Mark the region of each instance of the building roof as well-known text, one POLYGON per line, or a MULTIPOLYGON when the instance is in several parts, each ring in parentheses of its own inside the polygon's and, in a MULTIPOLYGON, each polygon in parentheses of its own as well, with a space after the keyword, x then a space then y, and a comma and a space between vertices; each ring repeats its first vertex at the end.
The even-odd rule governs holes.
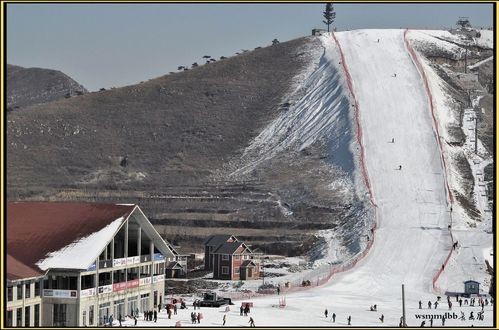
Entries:
POLYGON ((169 261, 171 262, 167 262, 166 267, 166 269, 183 269, 182 265, 178 262, 174 261, 169 261))
POLYGON ((251 260, 247 260, 243 261, 240 267, 256 267, 256 263, 251 260))
POLYGON ((204 245, 217 247, 225 243, 231 238, 235 241, 239 241, 238 240, 235 236, 231 235, 225 235, 227 234, 223 235, 216 235, 210 236, 206 241, 205 239, 204 245))
POLYGON ((474 283, 481 284, 479 282, 472 280, 468 280, 464 282, 465 284, 470 283, 474 283))
POLYGON ((251 254, 251 250, 243 243, 238 241, 235 242, 226 242, 219 246, 213 253, 216 254, 234 254, 241 245, 243 245, 245 249, 249 250, 251 254))
POLYGON ((105 247, 108 241, 134 209, 135 205, 102 204, 92 203, 46 202, 9 202, 7 206, 6 229, 7 245, 7 279, 12 280, 30 277, 37 274, 42 275, 50 268, 86 269, 105 247), (85 253, 81 251, 92 251, 92 253, 85 253))

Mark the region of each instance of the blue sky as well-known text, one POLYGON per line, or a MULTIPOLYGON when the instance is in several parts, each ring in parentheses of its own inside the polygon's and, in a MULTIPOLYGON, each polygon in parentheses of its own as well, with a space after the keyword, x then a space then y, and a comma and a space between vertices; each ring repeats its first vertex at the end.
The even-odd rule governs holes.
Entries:
MULTIPOLYGON (((311 34, 312 27, 324 27, 322 20, 323 4, 163 4, 7 4, 7 63, 30 67, 41 67, 61 70, 92 91, 104 87, 117 87, 136 83, 174 71, 180 65, 189 65, 194 62, 205 63, 201 58, 205 54, 215 57, 234 55, 236 51, 269 45, 274 38, 284 41, 311 34)), ((366 28, 431 28, 440 29, 453 27, 459 16, 468 16, 473 26, 489 27, 493 25, 493 4, 345 4, 335 3, 336 19, 334 25, 339 30, 366 28)))

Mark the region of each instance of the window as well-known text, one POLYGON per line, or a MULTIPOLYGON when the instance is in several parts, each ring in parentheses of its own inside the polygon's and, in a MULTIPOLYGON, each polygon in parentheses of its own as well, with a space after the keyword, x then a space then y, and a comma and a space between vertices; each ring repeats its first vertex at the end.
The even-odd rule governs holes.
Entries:
POLYGON ((29 327, 30 325, 30 306, 26 306, 25 309, 25 314, 24 325, 25 327, 29 327))
POLYGON ((229 274, 229 267, 223 266, 222 269, 222 274, 226 275, 229 274))
POLYGON ((234 260, 240 260, 241 256, 239 255, 235 255, 234 258, 234 260))
POLYGON ((241 273, 240 272, 240 268, 238 267, 237 267, 234 269, 234 273, 237 274, 241 273))
POLYGON ((26 299, 30 298, 31 290, 31 283, 26 283, 25 286, 25 297, 26 299))
POLYGON ((23 295, 22 293, 23 289, 23 285, 22 284, 18 284, 17 287, 17 300, 22 300, 23 295))
POLYGON ((40 304, 36 304, 35 306, 34 304, 34 325, 35 327, 39 327, 40 325, 40 304))
POLYGON ((93 325, 94 321, 94 307, 92 304, 89 308, 89 325, 93 325))
POLYGON ((8 286, 7 290, 8 294, 7 293, 7 298, 9 302, 13 300, 13 288, 12 286, 8 286))
POLYGON ((54 304, 53 313, 53 326, 58 327, 62 327, 66 326, 66 319, 67 305, 65 304, 54 304))
POLYGON ((7 311, 7 327, 12 327, 13 325, 13 313, 10 309, 10 311, 7 311))
POLYGON ((40 281, 36 281, 35 284, 35 291, 34 293, 35 297, 41 296, 40 295, 40 281))
POLYGON ((222 256, 222 260, 229 260, 229 255, 223 254, 222 256))
POLYGON ((249 258, 249 256, 248 255, 244 255, 243 258, 243 260, 248 260, 249 258))
POLYGON ((16 311, 16 326, 21 327, 22 325, 22 308, 17 308, 16 311))

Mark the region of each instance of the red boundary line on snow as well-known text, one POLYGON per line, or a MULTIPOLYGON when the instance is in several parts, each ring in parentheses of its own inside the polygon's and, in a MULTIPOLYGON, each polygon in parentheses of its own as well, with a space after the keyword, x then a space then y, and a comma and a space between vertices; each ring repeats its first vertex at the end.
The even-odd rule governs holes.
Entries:
MULTIPOLYGON (((435 137, 438 143, 441 157, 441 160, 444 172, 445 187, 447 191, 448 200, 452 210, 452 205, 454 201, 454 197, 448 183, 447 176, 447 168, 439 132, 439 128, 438 121, 435 115, 433 100, 433 98, 425 71, 415 51, 408 41, 407 36, 409 29, 406 29, 403 36, 406 47, 424 83, 425 90, 427 94, 433 122, 435 137)), ((435 284, 448 262, 453 252, 453 248, 452 244, 450 250, 442 266, 432 279, 432 286, 434 291, 441 291, 441 289, 435 284)), ((454 244, 454 241, 451 228, 452 228, 452 211, 450 214, 450 222, 449 231, 451 239, 451 243, 454 244)))

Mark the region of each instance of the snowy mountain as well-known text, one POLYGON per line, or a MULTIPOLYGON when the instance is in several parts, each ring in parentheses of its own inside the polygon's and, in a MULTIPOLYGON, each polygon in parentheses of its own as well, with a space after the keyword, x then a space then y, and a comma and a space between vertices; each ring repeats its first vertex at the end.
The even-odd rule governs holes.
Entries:
MULTIPOLYGON (((344 326, 347 315, 354 314, 354 325, 379 325, 379 313, 366 312, 369 305, 378 304, 388 326, 398 326, 400 318, 400 287, 404 283, 411 325, 419 325, 417 301, 434 301, 437 295, 461 291, 464 280, 479 280, 483 294, 489 291, 490 275, 486 271, 485 258, 493 245, 490 191, 492 159, 492 96, 489 89, 492 48, 489 30, 474 35, 458 32, 419 30, 353 30, 294 40, 156 79, 142 84, 33 107, 8 116, 8 198, 71 200, 87 199, 133 201, 141 205, 161 233, 171 240, 194 248, 203 235, 230 232, 269 253, 308 256, 309 271, 273 275, 268 284, 289 284, 288 305, 277 318, 267 309, 278 302, 276 297, 261 298, 260 325, 325 325, 324 308, 336 310, 344 326), (306 279, 318 287, 302 293, 300 285, 306 279), (25 190, 26 182, 40 190, 25 190), (321 312, 303 306, 316 306, 321 312)), ((256 290, 259 284, 246 283, 242 289, 256 290)), ((458 319, 448 324, 460 325, 458 319)))

